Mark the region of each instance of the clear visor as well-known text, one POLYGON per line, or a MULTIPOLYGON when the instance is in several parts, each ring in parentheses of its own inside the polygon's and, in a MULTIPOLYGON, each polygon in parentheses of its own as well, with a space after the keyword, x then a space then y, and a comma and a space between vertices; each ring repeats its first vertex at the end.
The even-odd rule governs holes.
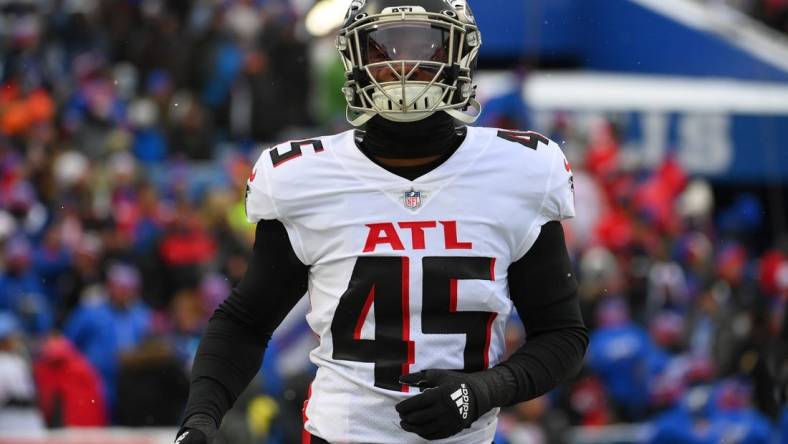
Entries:
POLYGON ((450 39, 450 30, 419 23, 394 23, 378 25, 362 35, 362 60, 364 64, 369 64, 392 61, 430 61, 444 63, 448 63, 450 39))

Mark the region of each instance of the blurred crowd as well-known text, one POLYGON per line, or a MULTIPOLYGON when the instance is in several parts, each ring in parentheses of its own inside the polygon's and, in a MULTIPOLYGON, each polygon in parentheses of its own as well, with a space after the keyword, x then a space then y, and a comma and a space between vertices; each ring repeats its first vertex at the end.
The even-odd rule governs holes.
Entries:
POLYGON ((85 425, 177 425, 186 400, 191 360, 208 317, 244 273, 254 230, 245 221, 243 197, 256 142, 273 140, 293 128, 311 123, 307 99, 310 73, 303 36, 297 36, 298 11, 288 1, 196 1, 0 0, 0 322, 0 430, 85 425))
MULTIPOLYGON (((788 440, 788 415, 785 388, 787 373, 788 327, 788 260, 785 233, 759 252, 757 236, 765 227, 764 209, 757 196, 741 193, 727 206, 715 205, 715 192, 705 180, 689 178, 675 160, 668 159, 655 168, 642 166, 642 160, 623 150, 615 120, 599 120, 581 129, 560 113, 555 117, 551 138, 562 142, 575 172, 577 217, 566 225, 579 278, 582 309, 592 336, 584 370, 574 383, 505 413, 502 429, 508 433, 499 442, 549 442, 569 425, 599 426, 624 423, 647 423, 637 441, 664 443, 773 442, 779 435, 788 440)), ((512 346, 522 340, 523 332, 513 327, 511 333, 512 346)))
MULTIPOLYGON (((0 0, 0 387, 0 430, 77 426, 176 426, 188 393, 188 374, 201 332, 211 313, 244 273, 254 230, 244 221, 243 190, 260 142, 280 141, 308 127, 311 135, 331 130, 342 115, 320 113, 343 101, 316 107, 308 98, 314 75, 307 40, 298 24, 306 2, 278 0, 124 0, 0 0)), ((642 168, 626 158, 615 124, 604 120, 585 132, 558 114, 549 137, 564 143, 574 167, 578 218, 566 226, 577 268, 585 318, 593 334, 586 367, 576 381, 561 390, 504 412, 497 443, 554 442, 568 426, 632 422, 653 424, 653 442, 717 442, 715 433, 737 433, 758 440, 788 429, 788 416, 774 403, 773 382, 780 358, 788 292, 788 260, 785 239, 774 238, 769 248, 756 248, 751 239, 766 224, 758 196, 741 195, 728 207, 715 206, 713 189, 704 181, 692 180, 671 160, 656 168, 642 168), (698 441, 685 438, 682 433, 699 433, 698 441)), ((262 373, 226 420, 225 437, 229 443, 288 442, 300 434, 300 409, 312 371, 305 352, 315 343, 298 307, 269 346, 262 373)), ((508 334, 511 348, 524 339, 515 321, 508 334)))
POLYGON ((762 0, 753 3, 748 10, 748 12, 771 27, 783 33, 788 34, 788 1, 784 0, 762 0))

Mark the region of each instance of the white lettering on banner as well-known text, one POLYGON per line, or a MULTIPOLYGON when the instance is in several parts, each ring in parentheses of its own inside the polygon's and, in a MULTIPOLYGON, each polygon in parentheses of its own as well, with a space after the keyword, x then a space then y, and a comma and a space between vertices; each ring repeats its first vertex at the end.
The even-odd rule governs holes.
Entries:
POLYGON ((19 442, 42 444, 172 444, 178 430, 174 427, 158 428, 127 428, 115 427, 109 428, 89 427, 85 428, 75 427, 66 429, 44 430, 39 433, 34 431, 17 431, 0 429, 0 443, 19 442))
POLYGON ((721 174, 726 172, 730 167, 733 157, 733 149, 730 131, 730 116, 723 114, 686 114, 681 117, 679 124, 680 148, 678 160, 682 166, 691 172, 705 174, 721 174))
MULTIPOLYGON (((594 111, 581 111, 568 114, 570 127, 577 133, 588 139, 602 121, 611 121, 620 128, 630 129, 634 126, 638 135, 622 141, 622 148, 628 155, 632 155, 639 166, 654 168, 660 165, 670 153, 675 153, 679 163, 689 174, 719 175, 727 173, 731 168, 734 157, 734 145, 731 122, 733 117, 727 113, 693 112, 675 113, 659 111, 648 111, 633 113, 621 113, 594 111)), ((554 125, 556 112, 540 110, 533 115, 537 128, 549 128, 554 125)), ((564 147, 569 153, 582 147, 573 147, 571 141, 564 147)))
POLYGON ((643 156, 643 165, 650 167, 656 167, 661 163, 665 156, 668 145, 669 119, 664 112, 647 112, 642 115, 641 120, 641 128, 643 136, 642 144, 643 156))

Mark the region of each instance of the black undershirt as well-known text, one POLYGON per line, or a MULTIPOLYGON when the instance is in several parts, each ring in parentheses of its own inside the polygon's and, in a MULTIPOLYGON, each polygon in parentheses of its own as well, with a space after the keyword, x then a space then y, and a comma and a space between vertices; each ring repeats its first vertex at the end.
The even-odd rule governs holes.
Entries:
POLYGON ((414 166, 402 166, 396 167, 387 165, 379 161, 374 153, 376 151, 369 148, 372 144, 369 140, 364 140, 364 134, 357 136, 357 145, 360 151, 373 162, 379 166, 399 176, 412 181, 434 170, 448 160, 457 150, 461 145, 468 131, 464 128, 460 128, 454 134, 451 144, 446 146, 446 151, 440 155, 437 159, 422 165, 414 166))
POLYGON ((438 112, 422 120, 414 122, 395 122, 376 116, 369 121, 363 131, 358 131, 357 135, 362 135, 359 146, 366 155, 372 158, 377 157, 393 159, 413 159, 429 157, 437 155, 451 155, 465 138, 466 126, 457 127, 454 119, 444 112, 438 112))

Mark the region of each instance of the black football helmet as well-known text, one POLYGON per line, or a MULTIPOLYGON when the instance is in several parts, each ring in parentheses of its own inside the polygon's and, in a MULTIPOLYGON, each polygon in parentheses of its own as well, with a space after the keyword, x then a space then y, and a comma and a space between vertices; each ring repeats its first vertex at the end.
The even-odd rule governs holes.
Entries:
POLYGON ((396 122, 410 122, 423 119, 438 111, 445 111, 462 122, 471 123, 479 116, 480 106, 475 99, 475 88, 472 77, 481 43, 481 36, 467 0, 353 0, 336 41, 336 45, 345 67, 346 82, 342 90, 347 101, 347 120, 355 126, 361 126, 376 114, 396 122), (464 113, 469 108, 475 109, 473 114, 464 113))

